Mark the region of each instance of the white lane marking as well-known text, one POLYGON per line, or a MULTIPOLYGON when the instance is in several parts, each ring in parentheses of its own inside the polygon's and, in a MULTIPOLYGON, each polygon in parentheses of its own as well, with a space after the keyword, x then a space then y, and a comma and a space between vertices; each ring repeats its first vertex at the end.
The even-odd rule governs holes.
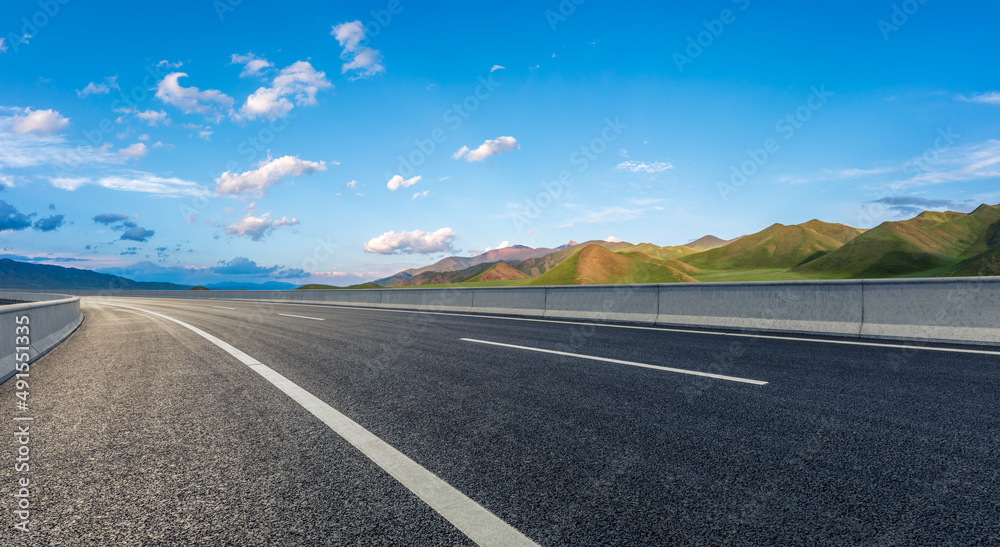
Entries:
POLYGON ((214 305, 210 307, 230 310, 236 310, 236 308, 221 306, 216 306, 214 305))
POLYGON ((346 416, 277 372, 226 342, 189 324, 165 315, 139 308, 103 302, 108 305, 143 312, 175 323, 203 337, 248 366, 319 419, 445 518, 478 545, 525 545, 538 546, 533 541, 428 470, 424 468, 346 416))
MULTIPOLYGON (((320 304, 266 301, 271 304, 284 305, 322 307, 327 307, 365 311, 377 311, 397 313, 423 314, 533 322, 590 326, 597 327, 683 333, 692 334, 766 339, 818 343, 879 347, 898 349, 989 355, 1000 356, 1000 351, 926 346, 815 338, 734 332, 689 329, 673 327, 647 326, 607 323, 583 322, 563 320, 461 313, 459 312, 439 312, 415 310, 405 310, 371 307, 348 306, 336 304, 320 304)), ((249 300, 240 302, 255 303, 249 300)))
POLYGON ((282 302, 276 304, 332 307, 357 310, 440 315, 479 318, 589 326, 611 328, 672 332, 705 335, 726 336, 820 343, 879 347, 914 350, 990 355, 1000 356, 1000 351, 966 349, 858 341, 804 338, 800 337, 720 331, 698 330, 670 327, 627 325, 608 323, 594 323, 563 320, 530 318, 473 314, 467 314, 456 312, 436 312, 416 310, 399 310, 383 308, 347 306, 327 304, 288 303, 282 302))
POLYGON ((743 378, 683 369, 673 368, 615 359, 544 349, 496 342, 465 338, 459 338, 463 341, 492 345, 551 354, 627 365, 684 374, 713 378, 762 386, 769 382, 743 378))
POLYGON ((325 321, 325 319, 321 318, 312 317, 296 315, 278 313, 277 315, 281 316, 297 318, 315 320, 321 321, 325 321))

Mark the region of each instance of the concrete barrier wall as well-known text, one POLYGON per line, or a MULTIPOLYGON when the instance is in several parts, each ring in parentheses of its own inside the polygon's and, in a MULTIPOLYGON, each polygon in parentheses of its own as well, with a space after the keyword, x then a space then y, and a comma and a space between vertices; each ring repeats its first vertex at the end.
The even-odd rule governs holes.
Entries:
POLYGON ((5 381, 16 373, 17 353, 17 336, 22 335, 16 329, 24 325, 17 323, 17 318, 27 316, 27 335, 30 341, 28 348, 29 365, 58 344, 77 328, 84 318, 80 308, 80 298, 76 296, 58 295, 44 293, 3 291, 0 295, 0 299, 21 300, 32 301, 27 303, 0 306, 0 382, 5 381))
POLYGON ((957 280, 944 278, 924 280, 915 285, 911 280, 873 280, 865 282, 864 323, 861 336, 922 340, 946 340, 951 341, 1000 343, 1000 277, 982 277, 957 280), (920 287, 915 295, 913 287, 920 287))
POLYGON ((709 326, 740 329, 765 330, 857 336, 861 330, 862 320, 863 286, 860 282, 829 281, 820 283, 805 282, 708 283, 679 285, 659 292, 659 310, 656 323, 663 325, 709 326))
POLYGON ((427 288, 297 291, 69 291, 79 296, 115 296, 220 299, 279 302, 297 302, 419 310, 429 310, 603 321, 621 321, 663 325, 810 333, 856 337, 991 344, 1000 346, 1000 277, 957 278, 666 284, 426 289, 427 288))

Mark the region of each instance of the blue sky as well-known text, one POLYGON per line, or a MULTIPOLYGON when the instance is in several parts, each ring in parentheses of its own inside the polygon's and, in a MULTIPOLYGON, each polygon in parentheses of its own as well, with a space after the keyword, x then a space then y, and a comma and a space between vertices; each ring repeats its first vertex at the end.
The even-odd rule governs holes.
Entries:
POLYGON ((925 209, 970 210, 980 203, 1000 203, 1000 36, 994 30, 1000 6, 968 2, 771 2, 728 0, 695 3, 578 1, 479 3, 406 1, 269 4, 237 0, 122 3, 99 10, 72 0, 3 3, 0 23, 0 246, 5 256, 120 273, 136 279, 210 283, 224 280, 357 283, 454 254, 467 255, 508 243, 553 247, 570 240, 608 239, 676 246, 710 233, 728 239, 774 223, 798 223, 814 218, 866 228, 925 209))

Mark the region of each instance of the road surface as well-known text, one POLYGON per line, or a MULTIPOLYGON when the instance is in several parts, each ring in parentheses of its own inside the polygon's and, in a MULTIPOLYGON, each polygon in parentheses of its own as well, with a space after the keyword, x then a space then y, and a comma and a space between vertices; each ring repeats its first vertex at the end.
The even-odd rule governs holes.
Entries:
MULTIPOLYGON (((988 348, 877 344, 800 335, 738 336, 720 332, 311 305, 189 300, 83 298, 85 321, 75 334, 31 367, 29 411, 16 411, 14 381, 0 385, 0 417, 13 430, 14 416, 31 416, 31 532, 20 533, 9 510, 1 544, 382 544, 444 545, 485 544, 598 545, 983 544, 1000 542, 1000 408, 1000 351, 988 348)), ((15 437, 7 437, 3 491, 14 492, 15 437)))

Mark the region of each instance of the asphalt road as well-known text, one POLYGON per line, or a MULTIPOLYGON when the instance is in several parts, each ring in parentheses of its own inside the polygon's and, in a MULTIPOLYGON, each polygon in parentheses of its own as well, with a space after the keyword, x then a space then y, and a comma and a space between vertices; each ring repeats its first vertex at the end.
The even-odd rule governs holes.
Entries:
MULTIPOLYGON (((471 545, 471 539, 410 488, 419 477, 398 479, 318 416, 272 379, 316 397, 466 497, 474 505, 540 545, 904 545, 1000 543, 1000 355, 833 343, 835 339, 796 340, 497 318, 304 305, 152 299, 85 300, 86 320, 76 333, 30 368, 32 532, 18 532, 8 496, 0 544, 407 545, 471 545), (199 334, 166 318, 108 304, 137 307, 190 324, 261 363, 251 366, 199 334), (598 360, 524 349, 531 348, 602 358, 598 360)), ((8 434, 3 453, 2 492, 14 492, 16 442, 8 434)), ((15 428, 14 383, 0 385, 0 420, 15 428)))

